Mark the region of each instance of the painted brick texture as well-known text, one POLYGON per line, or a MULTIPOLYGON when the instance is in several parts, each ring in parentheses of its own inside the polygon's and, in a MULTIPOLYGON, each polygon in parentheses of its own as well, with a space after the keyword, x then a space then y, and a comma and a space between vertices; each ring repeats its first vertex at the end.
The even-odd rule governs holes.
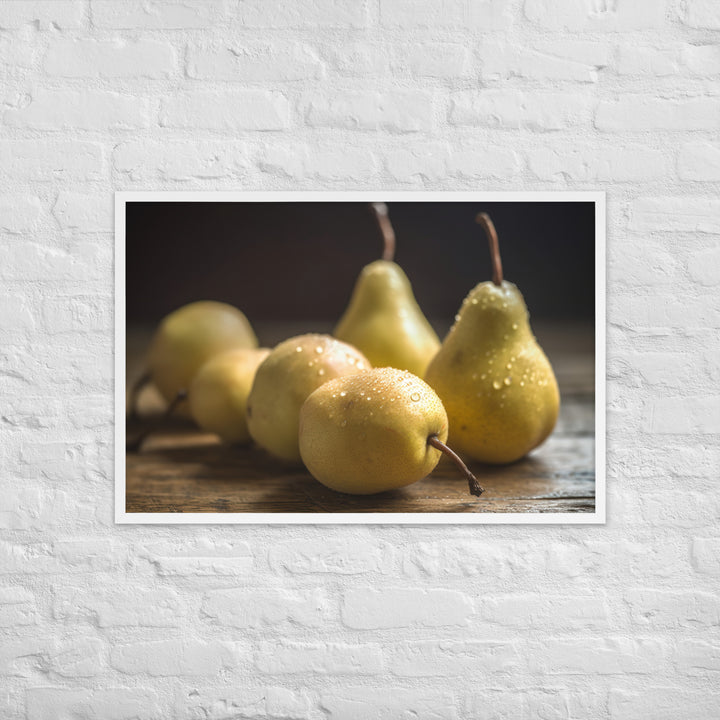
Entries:
POLYGON ((12 0, 0 3, 0 717, 6 720, 380 719, 543 718, 698 720, 720 716, 720 391, 720 5, 714 0, 301 0, 283 4, 246 0, 12 0), (606 190, 608 197, 608 524, 603 527, 122 527, 113 525, 113 201, 114 190, 363 189, 606 190))

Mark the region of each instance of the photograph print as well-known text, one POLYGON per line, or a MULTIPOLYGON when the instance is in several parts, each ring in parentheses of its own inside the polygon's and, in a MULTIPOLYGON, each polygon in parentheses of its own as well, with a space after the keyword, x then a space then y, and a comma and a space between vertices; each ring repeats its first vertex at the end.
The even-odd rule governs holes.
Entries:
POLYGON ((604 522, 604 195, 591 193, 118 193, 116 200, 117 521, 125 523, 324 523, 481 523, 604 522))

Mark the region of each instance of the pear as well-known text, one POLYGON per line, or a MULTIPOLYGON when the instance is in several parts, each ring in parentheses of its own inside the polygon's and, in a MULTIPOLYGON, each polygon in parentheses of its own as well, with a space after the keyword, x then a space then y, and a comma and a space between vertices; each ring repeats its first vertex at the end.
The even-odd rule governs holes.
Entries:
POLYGON ((192 417, 202 429, 217 435, 226 443, 248 443, 250 439, 246 418, 246 405, 257 368, 270 352, 268 348, 231 350, 217 355, 206 362, 196 374, 189 387, 188 399, 192 417))
POLYGON ((557 382, 550 363, 534 336, 529 323, 529 316, 523 296, 515 285, 503 279, 496 231, 488 215, 481 213, 477 219, 488 235, 493 263, 493 280, 478 284, 466 297, 452 327, 424 377, 444 403, 450 422, 450 442, 458 452, 477 461, 500 464, 513 462, 540 445, 552 432, 558 417, 560 398, 557 382))
MULTIPOLYGON (((367 495, 407 486, 427 476, 436 466, 443 451, 460 460, 444 445, 448 432, 448 419, 442 403, 435 392, 421 379, 409 372, 390 368, 378 368, 356 375, 341 377, 325 384, 311 394, 303 404, 300 415, 299 445, 302 459, 310 473, 321 483, 334 490, 350 494, 367 495)), ((475 477, 461 464, 471 483, 471 493, 478 495, 482 492, 475 477)))
POLYGON ((420 309, 413 293, 409 280, 401 268, 393 261, 395 238, 388 216, 387 207, 384 203, 371 203, 385 241, 385 252, 382 259, 372 262, 363 269, 354 288, 349 305, 334 331, 335 337, 353 345, 362 351, 375 367, 388 366, 407 370, 422 376, 441 343, 420 309))
POLYGON ((167 402, 173 402, 180 391, 187 391, 195 374, 208 359, 222 352, 233 349, 249 349, 258 347, 258 340, 245 315, 238 309, 228 304, 212 301, 199 301, 183 306, 166 316, 162 321, 153 338, 148 357, 148 371, 151 379, 167 402))
POLYGON ((250 435, 259 445, 276 457, 291 463, 301 463, 298 441, 299 412, 306 398, 316 389, 326 382, 341 376, 362 372, 370 367, 368 360, 355 348, 328 335, 308 334, 288 339, 274 348, 257 370, 247 404, 247 419, 250 435))

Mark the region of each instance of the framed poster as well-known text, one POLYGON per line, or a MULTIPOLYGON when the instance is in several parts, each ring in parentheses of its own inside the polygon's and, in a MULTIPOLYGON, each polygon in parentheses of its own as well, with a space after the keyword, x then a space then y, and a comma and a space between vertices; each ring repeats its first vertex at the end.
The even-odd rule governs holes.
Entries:
POLYGON ((116 522, 127 523, 603 523, 605 513, 605 197, 598 192, 123 192, 116 194, 116 522))

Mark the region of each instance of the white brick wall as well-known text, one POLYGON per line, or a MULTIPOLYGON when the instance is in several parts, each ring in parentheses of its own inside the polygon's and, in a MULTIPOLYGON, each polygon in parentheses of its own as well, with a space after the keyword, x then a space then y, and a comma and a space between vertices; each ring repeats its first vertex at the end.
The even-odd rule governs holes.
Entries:
POLYGON ((243 717, 305 720, 511 718, 707 719, 720 716, 720 499, 720 334, 720 4, 714 0, 306 0, 278 4, 257 0, 7 0, 0 4, 0 509, 0 716, 5 720, 192 720, 243 717), (608 525, 604 527, 174 527, 114 527, 112 520, 112 192, 117 189, 275 189, 283 188, 604 189, 608 194, 608 525))

